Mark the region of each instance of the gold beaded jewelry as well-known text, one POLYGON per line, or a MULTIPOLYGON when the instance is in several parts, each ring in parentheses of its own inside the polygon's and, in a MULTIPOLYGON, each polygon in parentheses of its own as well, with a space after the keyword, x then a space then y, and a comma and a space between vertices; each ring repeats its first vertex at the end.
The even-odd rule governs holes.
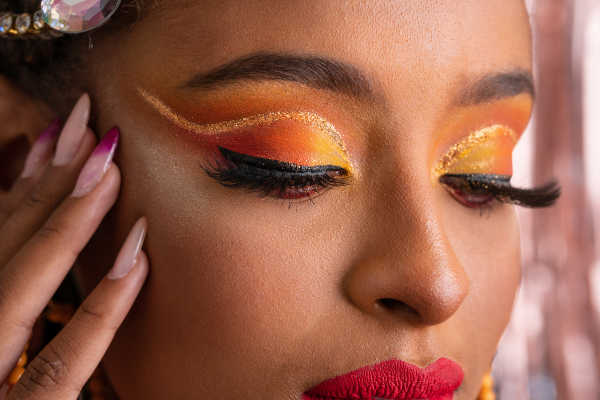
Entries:
MULTIPOLYGON (((29 341, 28 341, 15 367, 7 379, 6 384, 9 388, 8 389, 7 394, 10 392, 25 371, 24 367, 27 362, 27 354, 26 352, 29 346, 29 341)), ((29 339, 31 339, 31 334, 29 339)))
MULTIPOLYGON (((48 321, 65 326, 75 313, 74 307, 66 304, 57 304, 52 301, 50 301, 42 314, 48 321)), ((11 391, 25 371, 25 366, 27 362, 27 354, 26 352, 29 347, 29 340, 31 340, 32 335, 30 335, 29 339, 15 367, 5 383, 9 388, 7 394, 11 391)))
POLYGON ((51 38, 61 36, 61 33, 50 28, 43 19, 42 16, 41 10, 37 10, 33 15, 27 13, 17 14, 8 12, 0 13, 0 37, 14 37, 25 38, 38 36, 41 37, 51 38))
POLYGON ((81 33, 97 28, 108 20, 121 4, 121 0, 41 0, 40 9, 32 14, 27 13, 19 14, 0 11, 0 38, 32 38, 37 37, 52 38, 60 36, 64 33, 81 33))
POLYGON ((496 400, 496 395, 494 389, 494 381, 491 373, 491 369, 484 375, 478 399, 479 400, 496 400))

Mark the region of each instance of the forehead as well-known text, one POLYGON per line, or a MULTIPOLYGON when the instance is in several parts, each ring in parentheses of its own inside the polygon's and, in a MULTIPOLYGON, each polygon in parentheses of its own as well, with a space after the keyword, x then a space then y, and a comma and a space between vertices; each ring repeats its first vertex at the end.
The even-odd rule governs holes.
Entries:
POLYGON ((206 64, 218 64, 252 51, 279 50, 335 56, 365 65, 393 65, 396 72, 424 73, 446 68, 480 69, 510 62, 520 67, 528 67, 530 58, 528 17, 523 2, 519 0, 429 0, 401 1, 333 0, 324 1, 306 0, 159 0, 151 9, 143 23, 154 31, 154 37, 167 44, 173 52, 183 50, 191 57, 202 56, 206 64))
POLYGON ((428 0, 402 1, 330 0, 326 1, 304 0, 162 0, 150 3, 148 12, 127 37, 125 49, 137 70, 151 71, 148 81, 156 82, 158 77, 163 86, 179 87, 194 74, 216 68, 223 64, 252 53, 263 52, 302 54, 343 61, 355 67, 369 77, 376 89, 382 91, 385 98, 403 99, 398 106, 410 106, 425 109, 439 98, 452 99, 469 80, 491 73, 531 68, 530 34, 527 13, 522 0, 428 0))

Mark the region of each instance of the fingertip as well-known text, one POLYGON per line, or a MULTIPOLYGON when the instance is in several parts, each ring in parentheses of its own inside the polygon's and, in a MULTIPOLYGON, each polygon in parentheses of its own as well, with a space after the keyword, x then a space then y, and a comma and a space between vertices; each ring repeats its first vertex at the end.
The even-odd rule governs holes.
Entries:
POLYGON ((121 179, 121 174, 118 165, 111 161, 105 177, 104 179, 108 181, 110 180, 109 184, 114 185, 120 185, 121 179))
POLYGON ((147 277, 147 276, 149 272, 149 260, 145 251, 141 249, 139 258, 135 267, 135 268, 139 269, 139 272, 138 272, 143 283, 147 277))
POLYGON ((113 267, 107 275, 109 279, 115 280, 120 279, 125 276, 139 263, 142 250, 142 246, 145 239, 147 226, 146 219, 145 217, 141 217, 136 222, 124 242, 117 257, 113 267))
POLYGON ((125 297, 130 299, 129 301, 133 302, 138 295, 147 278, 149 271, 149 261, 146 253, 142 250, 134 265, 132 266, 130 271, 123 276, 113 279, 109 278, 110 272, 107 276, 109 281, 117 283, 122 282, 121 284, 125 284, 128 288, 125 297))

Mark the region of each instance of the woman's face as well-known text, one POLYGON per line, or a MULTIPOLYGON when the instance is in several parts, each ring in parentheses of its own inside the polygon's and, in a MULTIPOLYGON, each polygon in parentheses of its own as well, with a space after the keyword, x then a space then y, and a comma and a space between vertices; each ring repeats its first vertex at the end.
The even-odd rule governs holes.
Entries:
POLYGON ((116 159, 124 175, 120 201, 85 253, 81 277, 87 291, 108 270, 124 237, 139 215, 148 217, 147 251, 152 269, 144 290, 106 356, 104 366, 121 399, 295 399, 325 380, 394 358, 424 367, 443 357, 461 365, 465 377, 453 399, 474 400, 508 320, 519 279, 519 231, 513 208, 495 200, 481 208, 460 203, 438 180, 441 171, 510 175, 511 140, 525 129, 532 105, 528 74, 531 69, 528 18, 522 1, 463 0, 451 1, 222 1, 163 0, 128 32, 94 41, 91 87, 95 129, 103 133, 116 124, 123 135, 116 159), (485 129, 497 132, 458 158, 451 150, 479 139, 471 133, 485 129))

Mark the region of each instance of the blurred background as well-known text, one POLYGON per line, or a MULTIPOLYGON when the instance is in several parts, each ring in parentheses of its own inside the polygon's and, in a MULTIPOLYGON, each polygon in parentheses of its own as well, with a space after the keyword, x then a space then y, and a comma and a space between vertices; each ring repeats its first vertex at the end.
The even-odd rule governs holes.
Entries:
POLYGON ((530 12, 534 41, 534 55, 537 90, 534 116, 526 134, 515 150, 513 183, 522 186, 538 185, 554 178, 558 179, 564 193, 554 207, 542 210, 519 210, 522 238, 523 280, 511 322, 501 342, 492 370, 500 400, 600 400, 600 0, 526 0, 530 12))

